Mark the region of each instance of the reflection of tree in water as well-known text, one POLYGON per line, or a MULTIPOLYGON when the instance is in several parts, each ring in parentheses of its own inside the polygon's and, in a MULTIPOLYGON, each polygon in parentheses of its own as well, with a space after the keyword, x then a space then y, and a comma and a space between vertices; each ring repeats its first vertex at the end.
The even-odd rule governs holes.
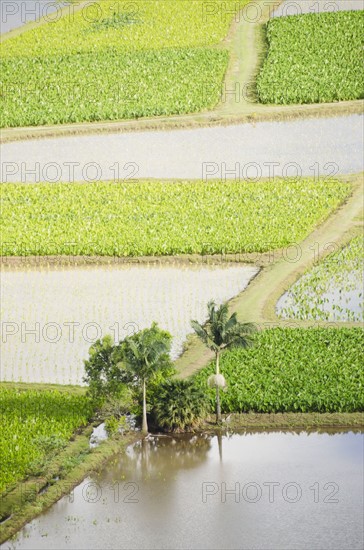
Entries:
POLYGON ((121 480, 130 480, 134 481, 160 479, 172 479, 177 475, 178 471, 197 467, 204 462, 211 447, 211 435, 184 435, 182 436, 150 436, 139 441, 135 444, 128 448, 126 452, 109 461, 105 469, 98 477, 98 482, 110 483, 121 480))

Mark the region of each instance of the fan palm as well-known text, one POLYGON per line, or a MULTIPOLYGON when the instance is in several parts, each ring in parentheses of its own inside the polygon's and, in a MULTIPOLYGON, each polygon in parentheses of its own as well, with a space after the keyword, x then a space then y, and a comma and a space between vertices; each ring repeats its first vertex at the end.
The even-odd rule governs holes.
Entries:
POLYGON ((226 349, 234 347, 241 347, 245 348, 250 347, 253 343, 253 334, 256 330, 254 323, 242 323, 237 320, 236 312, 229 316, 228 304, 222 304, 219 308, 213 300, 208 303, 208 318, 204 326, 192 319, 191 323, 192 327, 197 335, 208 348, 214 352, 215 356, 216 371, 215 375, 211 376, 208 381, 209 385, 216 388, 216 419, 217 423, 221 422, 220 389, 226 385, 224 377, 220 373, 220 355, 226 349))
POLYGON ((164 381, 159 388, 157 392, 154 410, 155 419, 158 427, 166 431, 180 432, 192 429, 197 426, 207 411, 206 397, 201 388, 195 386, 192 380, 175 379, 164 381))

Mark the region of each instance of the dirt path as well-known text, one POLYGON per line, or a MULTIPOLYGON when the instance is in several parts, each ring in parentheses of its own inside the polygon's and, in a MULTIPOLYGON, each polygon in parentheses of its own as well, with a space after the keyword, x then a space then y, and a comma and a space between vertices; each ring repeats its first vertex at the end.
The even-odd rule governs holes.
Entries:
MULTIPOLYGON (((363 231, 362 217, 364 196, 363 181, 363 174, 350 177, 353 187, 352 195, 339 209, 297 246, 292 246, 277 258, 272 257, 272 264, 261 271, 244 292, 230 301, 231 310, 237 312, 240 320, 250 321, 256 323, 260 329, 276 326, 335 326, 362 326, 362 323, 336 323, 300 321, 293 320, 285 321, 278 318, 275 312, 275 306, 280 296, 306 271, 314 264, 317 259, 321 260, 328 254, 333 251, 333 246, 341 246, 348 242, 353 235, 363 231)), ((202 367, 213 357, 198 340, 193 337, 187 350, 176 362, 177 369, 181 372, 181 377, 186 377, 202 367)))

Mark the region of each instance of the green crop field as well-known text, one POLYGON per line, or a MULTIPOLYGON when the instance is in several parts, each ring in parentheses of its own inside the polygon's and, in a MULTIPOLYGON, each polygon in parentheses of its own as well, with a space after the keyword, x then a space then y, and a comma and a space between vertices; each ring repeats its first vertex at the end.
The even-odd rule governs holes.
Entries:
POLYGON ((202 182, 133 182, 81 184, 2 184, 1 189, 1 204, 2 216, 0 224, 2 256, 47 255, 92 255, 129 256, 216 253, 263 252, 299 242, 345 200, 352 188, 349 184, 330 179, 315 181, 311 179, 285 180, 277 179, 271 181, 249 182, 226 181, 202 182))
POLYGON ((353 239, 349 244, 341 250, 334 252, 299 279, 290 290, 283 306, 279 311, 280 317, 300 319, 348 321, 363 321, 363 293, 363 278, 364 244, 362 236, 353 239), (352 302, 355 294, 361 307, 353 310, 352 302), (330 294, 336 299, 332 305, 330 301, 330 294))
POLYGON ((280 104, 329 102, 335 101, 359 99, 364 97, 363 49, 364 35, 364 11, 299 15, 274 19, 268 22, 267 27, 268 52, 257 81, 257 90, 260 102, 280 104))
POLYGON ((89 400, 85 396, 52 390, 33 390, 21 391, 0 386, 0 403, 1 425, 0 454, 1 469, 0 480, 0 494, 13 483, 22 479, 41 463, 64 446, 77 428, 86 425, 93 412, 93 408, 89 400))
MULTIPOLYGON (((364 329, 358 328, 338 328, 286 329, 276 328, 263 331, 256 335, 255 346, 247 350, 237 349, 223 353, 221 361, 221 373, 225 376, 227 383, 227 392, 221 392, 222 412, 233 412, 354 412, 364 411, 364 372, 362 365, 364 329)), ((211 364, 196 375, 196 383, 206 388, 208 376, 214 373, 215 365, 211 364)), ((209 392, 212 411, 214 406, 215 392, 212 388, 209 392)))
POLYGON ((0 61, 2 91, 1 96, 1 126, 6 127, 120 119, 146 116, 191 113, 214 107, 220 99, 222 82, 228 65, 228 51, 221 44, 229 29, 235 11, 248 0, 215 1, 211 10, 203 0, 188 1, 158 0, 131 2, 104 0, 77 12, 4 41, 1 47, 0 61))

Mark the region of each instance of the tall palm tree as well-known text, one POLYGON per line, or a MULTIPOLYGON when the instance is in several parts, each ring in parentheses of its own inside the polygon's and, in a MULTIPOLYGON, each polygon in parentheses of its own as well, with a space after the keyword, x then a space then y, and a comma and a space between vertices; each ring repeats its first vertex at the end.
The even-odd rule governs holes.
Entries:
POLYGON ((223 303, 219 308, 213 300, 208 303, 208 319, 204 326, 194 320, 190 322, 197 335, 208 348, 213 351, 215 355, 216 373, 208 379, 209 386, 216 388, 216 423, 221 422, 220 391, 220 387, 226 387, 225 379, 220 373, 220 369, 219 365, 221 353, 226 349, 234 347, 241 347, 245 348, 250 347, 253 343, 253 334, 256 330, 256 326, 252 323, 242 323, 237 320, 236 312, 229 316, 228 305, 223 303))
POLYGON ((132 374, 137 383, 141 384, 143 397, 143 409, 142 432, 148 434, 146 393, 147 387, 147 383, 157 371, 169 368, 171 364, 169 354, 172 336, 167 332, 159 328, 157 324, 153 323, 151 327, 143 330, 125 339, 122 343, 122 362, 132 374))

